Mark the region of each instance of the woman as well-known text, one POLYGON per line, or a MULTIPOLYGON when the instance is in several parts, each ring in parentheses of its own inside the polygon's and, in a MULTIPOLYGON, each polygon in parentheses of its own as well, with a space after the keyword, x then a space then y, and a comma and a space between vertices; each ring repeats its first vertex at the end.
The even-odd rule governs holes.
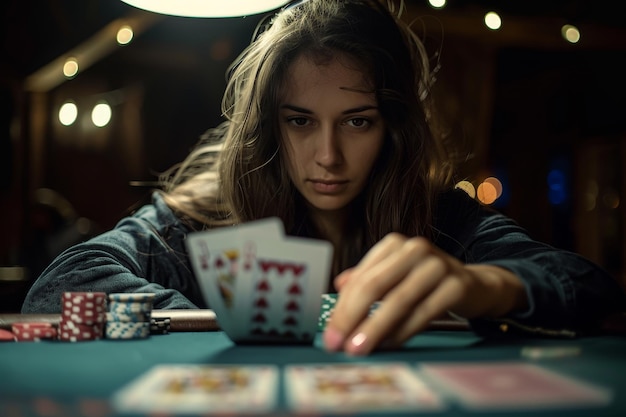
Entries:
POLYGON ((531 331, 589 330, 602 316, 623 306, 625 296, 615 281, 596 266, 577 255, 532 240, 515 222, 476 203, 461 191, 452 189, 453 169, 448 151, 435 132, 429 93, 431 78, 428 59, 418 38, 389 9, 376 0, 309 0, 289 6, 276 15, 233 65, 222 105, 227 121, 205 138, 183 163, 164 176, 164 191, 154 193, 153 202, 119 223, 115 229, 62 253, 37 280, 25 300, 23 312, 59 312, 60 293, 67 290, 96 290, 108 292, 156 292, 155 308, 206 308, 183 246, 185 235, 191 231, 226 226, 272 216, 281 218, 288 234, 329 240, 334 245, 333 276, 328 288, 341 294, 323 339, 329 351, 344 350, 351 354, 367 354, 380 345, 397 346, 426 327, 429 321, 449 312, 469 319, 477 330, 505 321, 531 331), (371 303, 383 300, 375 315, 367 316, 371 303))

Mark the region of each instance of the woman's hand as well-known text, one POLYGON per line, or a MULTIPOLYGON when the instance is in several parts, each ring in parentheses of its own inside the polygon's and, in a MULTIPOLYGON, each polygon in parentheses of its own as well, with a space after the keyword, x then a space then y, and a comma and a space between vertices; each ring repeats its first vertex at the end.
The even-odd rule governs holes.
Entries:
POLYGON ((466 265, 437 248, 424 237, 409 238, 392 232, 370 250, 358 265, 338 275, 334 281, 340 296, 324 333, 325 348, 331 351, 343 350, 350 354, 365 355, 378 346, 394 347, 400 345, 412 336, 426 328, 431 320, 441 317, 449 311, 466 318, 501 316, 513 310, 526 308, 527 300, 523 284, 517 276, 505 269, 489 265, 466 265), (370 305, 377 301, 382 301, 375 313, 368 317, 370 305))

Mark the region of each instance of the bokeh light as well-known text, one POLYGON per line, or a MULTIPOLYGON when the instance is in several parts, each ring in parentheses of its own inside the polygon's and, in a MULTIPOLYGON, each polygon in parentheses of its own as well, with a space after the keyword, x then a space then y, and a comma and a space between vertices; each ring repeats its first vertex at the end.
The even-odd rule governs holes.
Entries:
POLYGON ((75 76, 78 72, 79 71, 79 67, 77 59, 72 57, 73 58, 68 58, 64 64, 63 69, 63 73, 66 78, 71 78, 75 76))
POLYGON ((103 127, 107 125, 111 120, 112 112, 111 108, 108 103, 104 102, 100 102, 94 106, 91 116, 93 124, 97 127, 103 127))
POLYGON ((567 41, 571 43, 578 43, 581 37, 581 36, 580 32, 578 28, 572 25, 564 25, 561 29, 561 33, 563 38, 567 41))
POLYGON ((455 187, 464 191, 472 198, 476 198, 476 191, 474 185, 470 182, 466 180, 463 180, 458 182, 455 186, 455 187))
POLYGON ((499 30, 502 24, 502 21, 499 15, 495 12, 491 11, 491 12, 486 13, 484 18, 484 22, 487 27, 492 30, 499 30))
POLYGON ((496 200, 498 196, 498 192, 496 188, 492 183, 488 182, 483 182, 478 185, 477 192, 477 197, 480 202, 487 205, 493 204, 496 200))
POLYGON ((134 33, 131 27, 127 25, 125 25, 120 28, 117 33, 116 38, 118 44, 123 45, 130 43, 133 38, 134 33))
POLYGON ((75 103, 71 101, 67 101, 61 106, 59 110, 58 117, 61 124, 65 126, 70 126, 76 121, 78 113, 78 109, 75 103))
POLYGON ((446 0, 429 0, 429 4, 434 8, 443 8, 446 4, 446 0))

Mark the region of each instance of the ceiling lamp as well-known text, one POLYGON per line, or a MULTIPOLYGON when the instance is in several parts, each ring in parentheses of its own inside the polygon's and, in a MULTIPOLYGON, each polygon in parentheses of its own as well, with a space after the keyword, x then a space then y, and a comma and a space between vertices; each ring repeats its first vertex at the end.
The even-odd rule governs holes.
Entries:
POLYGON ((123 2, 135 7, 145 10, 162 14, 187 17, 218 18, 250 15, 276 9, 286 4, 290 0, 122 0, 123 2))

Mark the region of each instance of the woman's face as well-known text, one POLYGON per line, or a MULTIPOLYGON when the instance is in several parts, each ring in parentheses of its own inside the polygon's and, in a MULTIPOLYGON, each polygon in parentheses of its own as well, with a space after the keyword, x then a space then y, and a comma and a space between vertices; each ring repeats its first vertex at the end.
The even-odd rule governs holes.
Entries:
POLYGON ((289 175, 294 185, 311 206, 322 211, 335 211, 347 207, 367 185, 369 174, 382 146, 385 134, 385 127, 371 83, 358 68, 356 62, 343 56, 320 64, 305 55, 295 60, 288 70, 279 107, 279 122, 289 175))

